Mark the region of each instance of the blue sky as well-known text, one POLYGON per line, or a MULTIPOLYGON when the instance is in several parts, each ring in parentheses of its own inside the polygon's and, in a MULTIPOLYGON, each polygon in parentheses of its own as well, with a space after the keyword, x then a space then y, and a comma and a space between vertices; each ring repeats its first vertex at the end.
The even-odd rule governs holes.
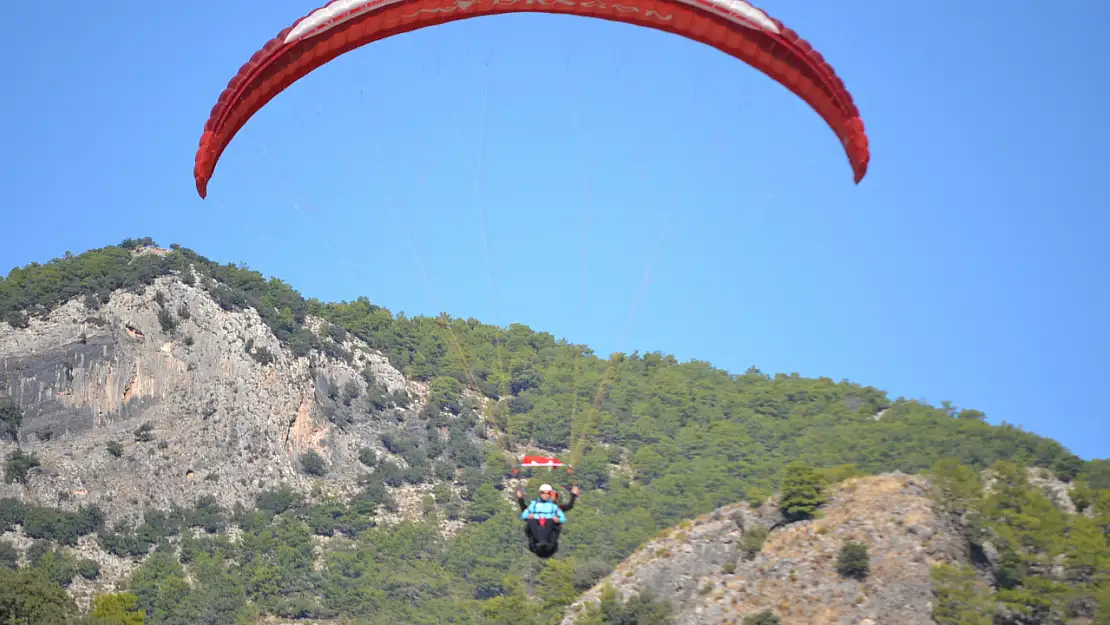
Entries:
POLYGON ((0 270, 141 236, 185 245, 220 262, 239 261, 326 301, 366 296, 396 312, 453 314, 499 324, 518 322, 594 347, 598 352, 659 350, 739 372, 749 367, 856 381, 937 404, 944 399, 1054 438, 1085 458, 1110 456, 1110 424, 1102 391, 1110 378, 1109 251, 1098 248, 1110 225, 1110 94, 1099 59, 1109 58, 1110 3, 1082 0, 1054 5, 997 0, 912 2, 763 0, 760 6, 808 39, 837 69, 861 109, 873 148, 870 175, 857 187, 836 138, 815 113, 774 81, 711 48, 656 31, 565 16, 504 16, 459 22, 378 42, 333 61, 275 99, 245 127, 223 156, 204 202, 195 193, 191 165, 204 120, 227 79, 269 38, 316 5, 316 0, 150 2, 115 0, 105 3, 16 2, 7 11, 14 28, 0 43, 9 67, 0 111, 6 127, 1 175, 6 209, 0 236, 0 270))

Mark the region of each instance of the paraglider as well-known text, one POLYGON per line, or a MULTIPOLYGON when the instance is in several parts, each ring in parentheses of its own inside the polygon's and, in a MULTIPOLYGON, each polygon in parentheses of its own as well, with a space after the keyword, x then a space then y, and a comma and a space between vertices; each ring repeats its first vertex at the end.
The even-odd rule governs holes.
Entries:
MULTIPOLYGON (((870 158, 869 143, 860 114, 844 84, 820 53, 792 30, 744 0, 333 0, 284 28, 242 65, 212 106, 196 151, 193 173, 198 194, 204 199, 219 159, 238 132, 268 102, 303 77, 345 53, 385 38, 423 28, 474 17, 525 12, 575 15, 625 23, 674 34, 710 46, 752 66, 794 93, 816 111, 840 140, 857 184, 866 176, 870 158)), ((530 549, 540 557, 549 557, 557 551, 559 534, 579 492, 576 484, 571 490, 571 502, 561 506, 551 485, 543 484, 539 498, 525 506, 522 491, 517 491, 530 549)), ((582 448, 573 446, 569 463, 549 456, 525 456, 520 467, 566 468, 568 475, 582 448)), ((591 414, 597 414, 600 390, 591 414)))
MULTIPOLYGON (((525 535, 528 540, 529 550, 541 558, 549 558, 557 552, 559 538, 563 525, 566 521, 565 513, 572 509, 581 492, 576 483, 570 490, 570 500, 565 503, 558 503, 559 495, 550 484, 544 483, 539 488, 539 498, 526 504, 524 491, 518 488, 516 492, 517 503, 521 511, 521 519, 525 521, 525 535)), ((520 468, 549 467, 553 472, 556 468, 565 467, 568 475, 573 473, 572 469, 558 458, 549 456, 526 455, 521 459, 520 468)), ((519 468, 513 468, 513 475, 519 475, 519 468)))
POLYGON ((774 79, 808 103, 838 135, 858 184, 866 173, 870 157, 868 141, 858 109, 838 76, 824 58, 796 33, 745 0, 499 0, 333 0, 291 24, 256 52, 240 69, 220 95, 206 122, 195 157, 194 176, 198 193, 203 199, 219 158, 239 130, 266 103, 302 77, 344 53, 390 36, 461 19, 508 13, 529 12, 578 15, 652 28, 704 43, 745 62, 774 79))
POLYGON ((523 467, 549 467, 553 469, 566 466, 563 462, 556 457, 529 455, 527 455, 522 458, 520 466, 523 467))
POLYGON ((517 490, 517 498, 521 511, 521 519, 526 521, 525 534, 529 542, 529 550, 542 558, 549 558, 557 552, 560 533, 566 521, 565 512, 572 508, 579 493, 578 486, 572 487, 572 499, 567 504, 558 504, 557 494, 549 484, 542 484, 539 489, 539 498, 526 505, 523 491, 517 490))

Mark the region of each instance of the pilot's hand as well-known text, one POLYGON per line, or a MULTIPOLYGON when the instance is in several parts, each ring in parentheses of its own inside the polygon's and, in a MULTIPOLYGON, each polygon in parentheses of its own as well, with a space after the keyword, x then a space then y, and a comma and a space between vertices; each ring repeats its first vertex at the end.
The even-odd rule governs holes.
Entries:
POLYGON ((580 491, 578 486, 573 486, 571 489, 571 493, 576 497, 580 495, 580 491))
POLYGON ((522 490, 523 489, 518 488, 516 491, 516 494, 518 498, 523 498, 524 494, 522 490))

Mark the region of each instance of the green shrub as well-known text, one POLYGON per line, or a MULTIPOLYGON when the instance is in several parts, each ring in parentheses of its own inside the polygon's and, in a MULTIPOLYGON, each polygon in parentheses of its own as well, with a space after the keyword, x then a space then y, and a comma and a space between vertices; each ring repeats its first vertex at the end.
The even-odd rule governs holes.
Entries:
POLYGON ((870 564, 868 551, 865 545, 853 541, 849 541, 842 546, 839 553, 837 569, 841 576, 859 579, 864 579, 869 573, 870 564))

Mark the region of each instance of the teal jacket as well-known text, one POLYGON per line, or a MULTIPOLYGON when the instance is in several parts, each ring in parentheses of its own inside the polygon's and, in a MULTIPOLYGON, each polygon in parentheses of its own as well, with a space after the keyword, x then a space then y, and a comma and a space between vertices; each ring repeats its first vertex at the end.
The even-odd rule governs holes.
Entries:
POLYGON ((526 520, 530 513, 537 518, 558 518, 561 523, 565 523, 566 518, 564 513, 554 501, 545 501, 535 498, 521 514, 521 519, 526 520))

